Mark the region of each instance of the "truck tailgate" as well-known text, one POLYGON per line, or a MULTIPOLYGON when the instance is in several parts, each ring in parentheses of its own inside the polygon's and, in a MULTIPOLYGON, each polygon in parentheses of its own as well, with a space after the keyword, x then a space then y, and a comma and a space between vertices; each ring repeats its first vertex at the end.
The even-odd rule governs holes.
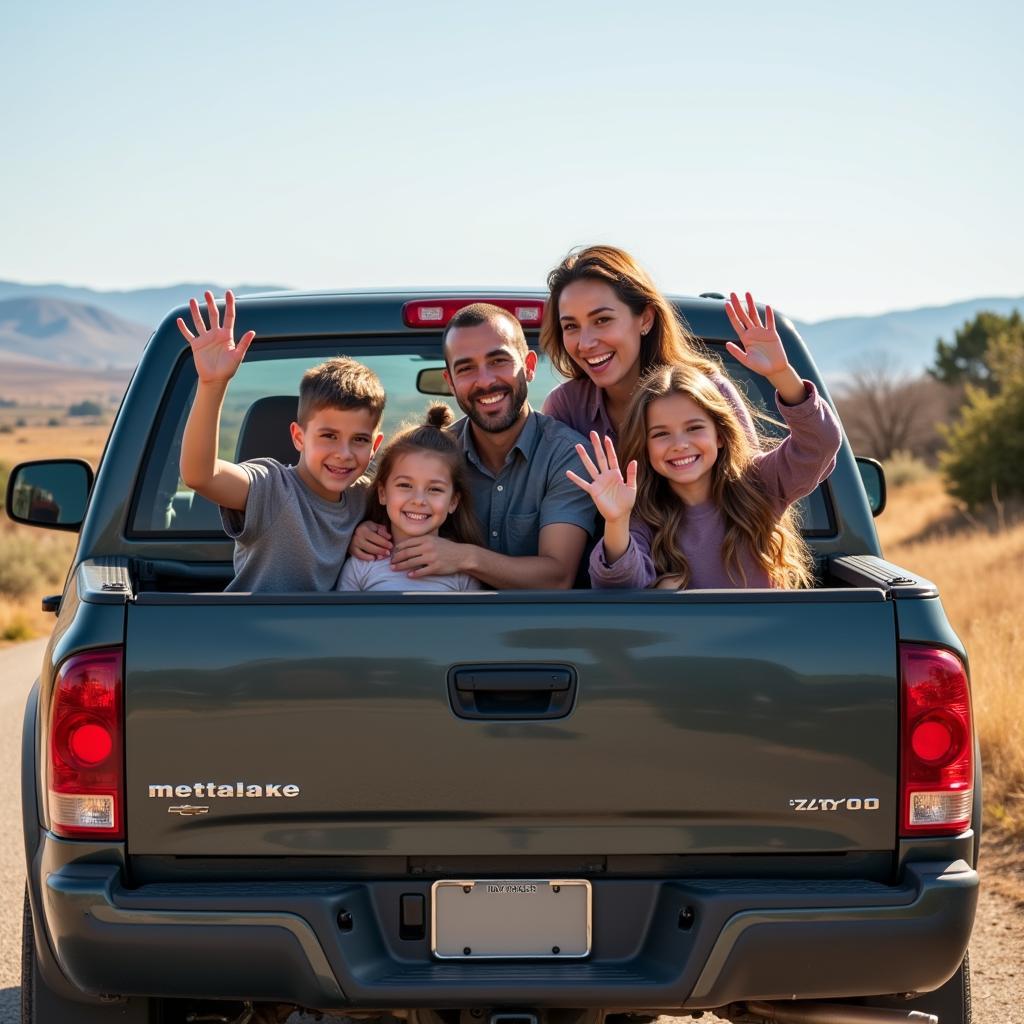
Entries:
POLYGON ((889 850, 895 845, 898 731, 897 653, 893 603, 876 590, 843 590, 795 595, 751 591, 684 596, 626 593, 528 600, 522 595, 391 596, 384 600, 218 595, 143 595, 128 607, 126 649, 126 824, 130 854, 257 856, 742 853, 889 850), (485 691, 500 673, 550 673, 555 688, 572 676, 565 716, 545 719, 482 693, 482 718, 459 718, 453 704, 474 694, 450 693, 451 671, 458 668, 485 691))

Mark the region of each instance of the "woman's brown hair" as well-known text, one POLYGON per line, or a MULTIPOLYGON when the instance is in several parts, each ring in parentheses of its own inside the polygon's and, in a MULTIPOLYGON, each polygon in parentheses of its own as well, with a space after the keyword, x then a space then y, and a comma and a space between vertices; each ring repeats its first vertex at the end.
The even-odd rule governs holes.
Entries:
POLYGON ((619 457, 622 465, 637 460, 637 499, 632 513, 650 526, 653 533, 651 551, 659 580, 677 576, 681 590, 690 583, 691 569, 676 540, 687 513, 686 506, 672 490, 667 480, 652 469, 647 453, 647 410, 653 401, 678 393, 692 399, 713 421, 721 446, 711 470, 711 499, 722 512, 726 527, 721 553, 728 576, 735 586, 748 586, 740 554, 748 552, 756 564, 768 574, 773 587, 793 589, 812 585, 812 556, 800 534, 795 511, 791 506, 780 512, 751 471, 755 451, 735 413, 712 380, 692 366, 678 365, 654 368, 640 380, 627 412, 620 441, 619 457))
POLYGON ((424 452, 437 456, 446 464, 451 477, 454 495, 458 497, 458 504, 439 529, 439 536, 459 543, 482 544, 479 527, 473 509, 464 454, 455 437, 445 429, 454 421, 452 410, 444 403, 434 403, 427 411, 424 423, 405 428, 386 444, 377 464, 375 479, 377 501, 371 501, 367 516, 370 521, 385 525, 389 524, 386 507, 380 502, 377 487, 384 484, 393 471, 396 460, 406 454, 424 452))
POLYGON ((549 296, 545 306, 540 333, 541 348, 561 375, 568 378, 582 378, 586 374, 571 358, 565 350, 559 314, 559 300, 564 287, 578 280, 595 280, 608 284, 619 298, 637 317, 650 307, 654 318, 650 330, 640 339, 640 375, 656 366, 689 365, 709 374, 722 372, 719 364, 709 356, 679 317, 674 307, 658 289, 646 271, 624 250, 609 245, 597 245, 571 252, 547 277, 549 296))

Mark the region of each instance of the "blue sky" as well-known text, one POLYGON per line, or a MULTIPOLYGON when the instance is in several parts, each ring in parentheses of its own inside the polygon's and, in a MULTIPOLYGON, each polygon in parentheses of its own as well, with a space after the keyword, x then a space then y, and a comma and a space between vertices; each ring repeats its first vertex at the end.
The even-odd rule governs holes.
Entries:
POLYGON ((411 284, 537 284, 571 246, 606 240, 632 250, 667 291, 748 289, 797 317, 812 319, 1024 292, 1024 64, 1018 54, 1024 16, 1012 3, 763 4, 591 3, 302 3, 99 3, 42 3, 6 9, 2 94, 4 223, 0 278, 121 288, 194 280, 273 282, 305 287, 411 284))

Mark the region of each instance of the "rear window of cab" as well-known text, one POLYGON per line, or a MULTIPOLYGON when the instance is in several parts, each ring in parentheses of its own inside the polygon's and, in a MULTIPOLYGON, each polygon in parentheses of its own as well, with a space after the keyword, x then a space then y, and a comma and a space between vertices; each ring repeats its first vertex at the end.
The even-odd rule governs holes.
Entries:
MULTIPOLYGON (((445 401, 457 417, 462 415, 451 395, 435 394, 438 374, 422 374, 422 370, 443 370, 439 334, 431 338, 360 339, 353 337, 342 342, 270 342, 251 348, 227 391, 221 422, 219 457, 232 461, 263 455, 294 463, 296 456, 287 430, 302 374, 309 368, 335 355, 345 355, 363 362, 380 377, 388 397, 381 427, 386 439, 405 424, 420 422, 429 403, 445 401)), ((225 539, 217 507, 192 491, 180 479, 178 468, 183 432, 196 387, 195 369, 185 351, 164 400, 135 496, 129 531, 132 537, 225 539)), ((711 345, 729 374, 753 405, 779 420, 769 383, 730 358, 721 346, 711 345)), ((835 534, 826 483, 798 504, 805 537, 835 534)), ((548 393, 563 380, 542 355, 529 393, 531 406, 539 411, 548 393)), ((762 422, 759 429, 782 436, 784 427, 762 422)))

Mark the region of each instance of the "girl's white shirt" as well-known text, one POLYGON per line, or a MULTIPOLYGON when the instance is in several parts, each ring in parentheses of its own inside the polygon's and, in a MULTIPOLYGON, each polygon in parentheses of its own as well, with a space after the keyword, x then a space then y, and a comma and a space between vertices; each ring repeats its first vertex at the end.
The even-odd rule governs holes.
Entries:
POLYGON ((335 589, 342 590, 412 592, 463 591, 479 590, 483 589, 479 581, 465 573, 415 578, 410 578, 405 571, 394 571, 389 559, 366 561, 351 556, 345 563, 335 589))

